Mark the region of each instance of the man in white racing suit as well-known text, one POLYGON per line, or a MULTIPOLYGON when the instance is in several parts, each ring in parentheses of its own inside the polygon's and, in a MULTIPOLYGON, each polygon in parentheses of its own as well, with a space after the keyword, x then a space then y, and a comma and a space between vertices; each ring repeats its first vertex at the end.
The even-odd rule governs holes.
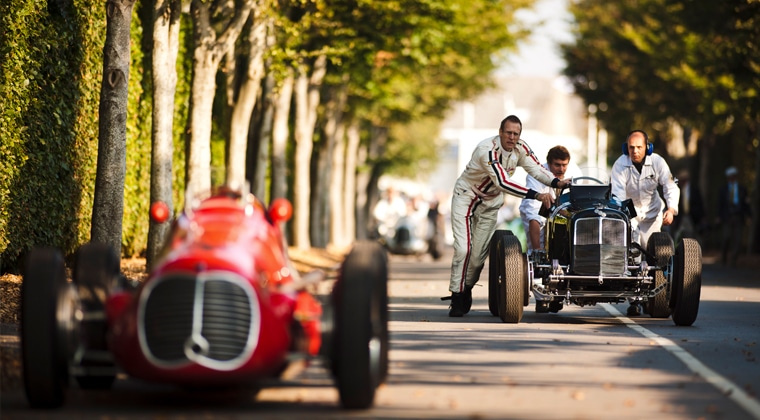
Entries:
POLYGON ((510 115, 501 122, 498 136, 485 139, 477 145, 467 166, 455 183, 450 214, 454 241, 454 255, 452 259, 450 286, 451 296, 442 299, 451 299, 449 317, 460 317, 469 312, 472 301, 472 288, 478 279, 488 253, 488 245, 495 228, 498 210, 503 206, 503 193, 508 193, 518 197, 538 200, 548 207, 552 202, 550 193, 540 193, 514 182, 511 178, 517 166, 521 166, 532 176, 544 184, 557 188, 562 188, 569 184, 569 180, 560 181, 542 166, 528 145, 520 139, 522 124, 518 117, 510 115))
MULTIPOLYGON (((661 156, 653 152, 646 133, 641 130, 635 130, 628 134, 626 142, 623 146, 623 154, 617 159, 612 168, 611 183, 611 193, 621 201, 631 199, 635 209, 637 216, 631 220, 632 241, 637 242, 646 250, 648 238, 655 232, 659 232, 662 226, 670 225, 678 211, 680 191, 671 173, 669 166, 661 156), (661 198, 658 191, 658 186, 662 186, 665 203, 661 198)), ((637 302, 633 301, 628 310, 628 315, 633 316, 641 314, 637 302)))

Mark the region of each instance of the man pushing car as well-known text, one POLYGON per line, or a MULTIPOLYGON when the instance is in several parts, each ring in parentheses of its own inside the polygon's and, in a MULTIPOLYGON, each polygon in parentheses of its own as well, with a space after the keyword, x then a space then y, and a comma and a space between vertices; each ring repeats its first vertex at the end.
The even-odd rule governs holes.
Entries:
POLYGON ((442 299, 451 301, 449 317, 460 317, 469 312, 472 302, 472 289, 478 279, 488 253, 488 244, 495 229, 498 210, 503 204, 503 192, 522 198, 540 200, 548 208, 553 202, 550 193, 541 193, 514 182, 511 178, 518 166, 523 167, 527 173, 545 185, 557 188, 564 188, 570 183, 570 179, 560 180, 542 166, 530 147, 521 139, 522 123, 518 117, 511 115, 501 121, 498 135, 482 140, 476 147, 469 162, 455 184, 452 198, 451 219, 454 241, 454 255, 452 259, 450 286, 451 296, 442 299))

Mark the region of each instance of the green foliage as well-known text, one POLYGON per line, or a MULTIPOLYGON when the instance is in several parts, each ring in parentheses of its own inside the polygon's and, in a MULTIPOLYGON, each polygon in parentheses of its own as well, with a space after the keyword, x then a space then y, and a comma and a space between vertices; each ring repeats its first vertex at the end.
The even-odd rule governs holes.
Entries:
POLYGON ((393 126, 390 131, 389 140, 384 155, 374 164, 385 168, 383 172, 405 178, 416 179, 421 175, 426 175, 433 171, 438 161, 439 151, 439 137, 440 120, 435 118, 424 118, 405 124, 398 124, 393 126))
POLYGON ((92 130, 97 131, 97 89, 93 89, 99 82, 100 53, 87 48, 102 41, 103 28, 97 16, 104 16, 105 9, 85 0, 67 3, 68 8, 60 9, 57 2, 32 2, 12 0, 0 4, 1 33, 0 38, 0 62, 2 66, 2 78, 0 82, 0 233, 0 252, 3 269, 15 267, 26 250, 35 245, 55 245, 70 253, 75 249, 83 232, 89 230, 89 215, 82 214, 82 205, 91 200, 94 176, 93 139, 92 130), (87 17, 78 14, 82 9, 88 12, 87 17))
MULTIPOLYGON (((140 41, 147 35, 143 33, 143 23, 140 17, 147 15, 148 10, 141 13, 134 13, 131 22, 131 36, 130 67, 126 135, 127 139, 126 170, 124 194, 124 207, 122 241, 122 253, 129 256, 140 255, 146 249, 149 223, 151 160, 151 131, 152 101, 150 95, 152 88, 150 69, 150 45, 140 41)), ((140 11, 143 6, 152 13, 152 3, 147 1, 147 5, 138 3, 134 9, 140 11)))
POLYGON ((584 0, 570 4, 576 23, 576 41, 562 48, 568 65, 565 74, 570 77, 578 93, 588 104, 598 104, 600 111, 597 115, 610 131, 622 135, 633 126, 648 125, 656 130, 666 126, 666 120, 675 119, 684 126, 693 127, 707 134, 722 134, 732 129, 734 122, 742 120, 756 126, 760 112, 758 97, 760 81, 760 45, 756 42, 760 37, 760 3, 749 0, 732 0, 721 2, 646 0, 634 2, 595 0, 584 0))

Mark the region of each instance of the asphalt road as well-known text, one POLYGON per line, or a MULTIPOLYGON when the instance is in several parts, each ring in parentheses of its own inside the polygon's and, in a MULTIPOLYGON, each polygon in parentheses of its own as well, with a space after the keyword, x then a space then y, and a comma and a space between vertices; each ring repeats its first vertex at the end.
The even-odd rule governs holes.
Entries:
MULTIPOLYGON (((56 411, 29 410, 20 391, 2 392, 1 419, 40 418, 154 418, 213 419, 254 418, 281 419, 301 418, 448 419, 526 419, 638 419, 652 417, 671 419, 760 419, 760 363, 757 358, 760 335, 760 274, 749 268, 725 269, 705 259, 700 313, 693 327, 676 327, 671 320, 624 316, 626 305, 570 306, 555 314, 536 314, 531 301, 520 324, 505 324, 488 312, 486 287, 475 288, 473 311, 462 318, 448 318, 448 303, 438 300, 447 293, 450 253, 439 260, 391 257, 390 297, 391 362, 389 380, 378 390, 374 408, 364 411, 346 411, 339 408, 337 392, 323 366, 312 365, 291 381, 261 390, 255 398, 250 391, 234 395, 179 392, 128 380, 118 381, 113 390, 105 392, 71 390, 65 407, 56 411)), ((485 269, 480 284, 487 284, 485 269)))

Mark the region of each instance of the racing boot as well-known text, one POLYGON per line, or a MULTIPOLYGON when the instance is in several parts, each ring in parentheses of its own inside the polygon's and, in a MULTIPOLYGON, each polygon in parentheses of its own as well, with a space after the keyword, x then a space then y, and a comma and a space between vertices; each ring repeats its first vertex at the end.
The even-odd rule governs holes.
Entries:
POLYGON ((473 286, 465 286, 464 291, 462 292, 464 303, 463 307, 464 311, 464 314, 466 314, 470 311, 472 304, 472 290, 473 286))
POLYGON ((545 301, 536 301, 535 310, 536 313, 549 313, 549 302, 545 301))
POLYGON ((450 298, 451 302, 450 306, 449 317, 462 317, 469 309, 465 310, 465 293, 456 293, 452 292, 452 294, 450 298))
POLYGON ((640 309, 638 304, 634 302, 632 302, 627 310, 627 316, 631 317, 634 316, 640 316, 641 314, 640 309))

